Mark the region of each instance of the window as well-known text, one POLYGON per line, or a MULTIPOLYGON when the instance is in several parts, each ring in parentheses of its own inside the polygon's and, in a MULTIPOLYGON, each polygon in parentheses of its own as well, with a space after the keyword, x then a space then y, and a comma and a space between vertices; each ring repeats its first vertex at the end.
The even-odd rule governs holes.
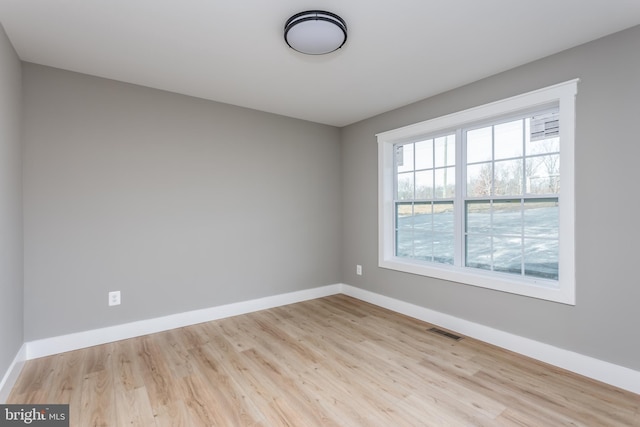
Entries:
POLYGON ((574 232, 574 182, 573 177, 576 80, 377 135, 379 146, 379 263, 382 267, 570 304, 575 304, 574 232))

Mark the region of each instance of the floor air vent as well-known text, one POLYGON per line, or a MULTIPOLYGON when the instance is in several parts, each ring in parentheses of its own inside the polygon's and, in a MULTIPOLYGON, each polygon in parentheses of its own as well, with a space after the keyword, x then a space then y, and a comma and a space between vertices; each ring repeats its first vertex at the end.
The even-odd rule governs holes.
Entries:
POLYGON ((427 331, 429 331, 433 333, 438 334, 443 336, 454 340, 457 341, 461 340, 463 337, 457 335, 437 328, 431 328, 427 331))

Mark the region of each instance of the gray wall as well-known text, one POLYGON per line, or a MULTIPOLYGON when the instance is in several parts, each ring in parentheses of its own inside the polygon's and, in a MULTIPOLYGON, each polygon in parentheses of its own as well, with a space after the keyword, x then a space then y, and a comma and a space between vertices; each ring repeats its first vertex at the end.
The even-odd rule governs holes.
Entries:
POLYGON ((225 304, 340 282, 340 130, 326 126, 31 64, 24 64, 25 106, 24 212, 25 230, 25 341, 225 304), (122 290, 122 306, 107 307, 107 293, 112 290, 122 290))
POLYGON ((21 82, 21 64, 3 29, 0 24, 0 381, 23 343, 23 254, 22 231, 22 165, 21 142, 21 109, 22 105, 21 82))
POLYGON ((637 122, 640 111, 640 26, 503 73, 342 129, 343 229, 342 247, 343 251, 342 279, 346 283, 458 317, 631 368, 640 371, 640 342, 637 331, 640 320, 640 281, 637 276, 640 200, 636 195, 640 155, 640 141, 637 122), (576 221, 577 305, 570 306, 377 268, 377 133, 439 116, 568 80, 578 77, 576 148, 576 221), (355 264, 363 264, 364 276, 355 276, 355 264))

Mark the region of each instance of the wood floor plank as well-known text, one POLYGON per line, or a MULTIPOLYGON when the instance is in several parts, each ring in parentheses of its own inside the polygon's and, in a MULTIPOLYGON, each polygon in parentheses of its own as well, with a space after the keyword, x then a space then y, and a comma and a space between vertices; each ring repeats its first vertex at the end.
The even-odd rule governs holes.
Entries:
POLYGON ((114 344, 111 362, 111 367, 113 378, 115 414, 117 425, 128 426, 155 426, 155 420, 142 373, 136 353, 133 340, 123 340, 114 344))
POLYGON ((116 425, 116 420, 115 391, 113 387, 113 378, 111 370, 107 369, 103 369, 98 371, 95 370, 85 375, 81 390, 80 411, 77 425, 96 427, 107 427, 116 425))
POLYGON ((312 403, 315 399, 306 393, 296 382, 293 378, 283 371, 282 366, 272 357, 255 349, 243 351, 242 355, 248 366, 258 373, 260 381, 265 389, 267 395, 271 396, 271 403, 279 406, 281 410, 288 412, 287 419, 294 421, 294 425, 317 425, 338 426, 331 414, 324 410, 321 406, 312 403))
POLYGON ((121 426, 155 426, 155 418, 151 408, 146 387, 140 387, 128 390, 120 385, 114 384, 115 402, 115 409, 114 413, 116 420, 116 425, 121 426))
MULTIPOLYGON (((261 417, 252 404, 243 399, 241 390, 233 380, 227 370, 223 368, 222 363, 210 349, 209 345, 190 350, 197 368, 197 372, 198 378, 202 378, 207 381, 201 387, 208 387, 207 393, 211 396, 208 400, 210 405, 225 422, 222 424, 219 423, 215 425, 227 425, 241 426, 256 425, 261 422, 261 417)), ((189 403, 189 399, 185 400, 189 403)))
POLYGON ((456 341, 428 331, 433 325, 342 295, 327 297, 33 360, 27 362, 10 395, 7 403, 69 403, 71 426, 380 426, 575 426, 640 427, 640 396, 560 369, 466 337, 456 341))
POLYGON ((143 376, 143 372, 139 365, 140 361, 136 353, 135 340, 129 340, 124 340, 114 343, 111 361, 111 367, 115 381, 122 389, 129 391, 142 387, 146 384, 143 376))
POLYGON ((156 406, 154 409, 154 415, 155 425, 158 427, 170 427, 183 426, 198 427, 203 425, 193 420, 190 415, 185 404, 182 400, 174 400, 176 401, 169 402, 165 405, 156 406))

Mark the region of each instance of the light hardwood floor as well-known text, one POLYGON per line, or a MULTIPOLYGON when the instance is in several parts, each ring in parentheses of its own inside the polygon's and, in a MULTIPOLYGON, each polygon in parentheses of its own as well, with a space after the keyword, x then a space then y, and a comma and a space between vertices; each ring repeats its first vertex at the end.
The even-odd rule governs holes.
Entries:
POLYGON ((70 403, 71 426, 318 426, 640 426, 640 396, 535 361, 469 338, 458 341, 427 331, 433 326, 343 295, 338 295, 28 361, 7 403, 70 403))

